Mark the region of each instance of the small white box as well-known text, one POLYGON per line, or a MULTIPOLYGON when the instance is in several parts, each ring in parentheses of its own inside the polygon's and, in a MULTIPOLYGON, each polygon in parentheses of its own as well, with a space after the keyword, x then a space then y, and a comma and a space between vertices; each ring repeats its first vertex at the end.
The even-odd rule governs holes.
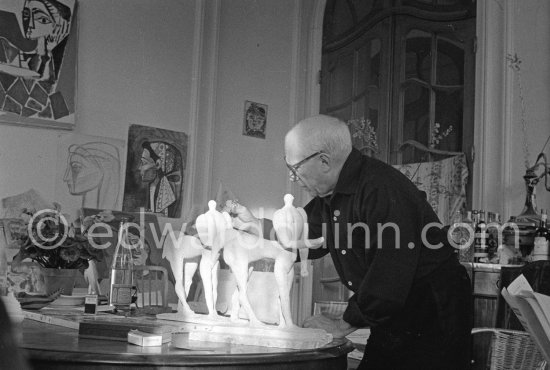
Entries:
POLYGON ((127 339, 129 343, 137 345, 146 347, 147 346, 160 346, 164 343, 167 343, 171 341, 171 333, 159 334, 148 333, 137 330, 130 330, 128 333, 127 339))

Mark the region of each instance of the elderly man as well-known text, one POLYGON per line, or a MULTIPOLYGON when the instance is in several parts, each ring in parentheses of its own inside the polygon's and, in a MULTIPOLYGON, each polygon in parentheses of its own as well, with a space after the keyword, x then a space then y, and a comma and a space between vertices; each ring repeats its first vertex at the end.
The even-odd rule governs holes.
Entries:
POLYGON ((326 244, 323 248, 310 250, 310 258, 320 258, 329 252, 342 283, 354 293, 341 320, 333 320, 320 314, 305 320, 304 326, 325 329, 338 337, 345 336, 360 327, 371 327, 371 332, 360 369, 469 369, 470 355, 470 334, 472 323, 472 303, 470 281, 466 271, 459 263, 453 249, 448 242, 446 233, 422 192, 398 170, 378 160, 364 156, 352 146, 348 127, 336 118, 321 115, 302 120, 288 132, 285 139, 285 158, 292 181, 297 181, 313 198, 305 208, 309 222, 309 238, 325 236, 326 244))
MULTIPOLYGON (((447 369, 470 369, 472 313, 471 283, 466 270, 459 264, 455 252, 448 242, 446 233, 423 193, 399 171, 380 161, 363 155, 352 147, 350 134, 347 125, 335 118, 321 115, 302 120, 288 132, 285 139, 285 158, 291 180, 298 182, 313 198, 305 207, 308 217, 310 239, 324 237, 325 243, 320 249, 314 242, 308 258, 314 259, 330 254, 342 283, 353 292, 342 319, 337 320, 321 315, 316 315, 305 320, 304 327, 325 329, 336 337, 342 337, 361 327, 371 327, 371 332, 359 370, 370 369, 447 369)), ((244 229, 253 226, 268 236, 270 223, 258 220, 242 205, 234 209, 234 226, 244 229)))

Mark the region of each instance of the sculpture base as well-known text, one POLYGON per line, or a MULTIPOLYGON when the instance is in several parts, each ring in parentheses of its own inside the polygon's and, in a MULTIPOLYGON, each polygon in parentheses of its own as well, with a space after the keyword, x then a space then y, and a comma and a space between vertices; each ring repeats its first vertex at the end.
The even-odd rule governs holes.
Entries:
POLYGON ((181 313, 166 313, 157 315, 157 319, 183 322, 179 327, 180 333, 173 333, 173 339, 182 336, 182 342, 188 345, 188 341, 195 341, 247 345, 296 349, 314 349, 324 346, 332 341, 332 335, 321 329, 295 328, 281 328, 273 325, 255 326, 250 326, 247 321, 231 322, 229 318, 220 316, 216 318, 205 315, 185 315, 181 313))

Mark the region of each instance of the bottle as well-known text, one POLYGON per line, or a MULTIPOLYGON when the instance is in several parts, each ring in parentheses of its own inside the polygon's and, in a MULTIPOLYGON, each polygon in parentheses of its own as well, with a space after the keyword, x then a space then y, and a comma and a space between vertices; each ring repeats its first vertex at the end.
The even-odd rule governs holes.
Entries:
POLYGON ((485 213, 482 209, 478 214, 479 220, 477 224, 475 229, 474 242, 474 262, 486 262, 488 257, 487 246, 487 226, 485 222, 485 213))
POLYGON ((113 307, 115 311, 131 311, 133 280, 133 262, 130 241, 128 235, 128 218, 122 218, 120 225, 118 237, 118 242, 113 257, 111 268, 111 276, 110 287, 109 304, 113 307))
POLYGON ((479 221, 479 211, 477 210, 472 210, 472 218, 474 225, 478 225, 477 224, 479 221))
POLYGON ((538 227, 535 232, 534 240, 533 257, 532 261, 545 260, 550 260, 549 251, 549 239, 550 235, 549 231, 547 227, 547 215, 546 210, 541 210, 542 213, 540 222, 538 227))
POLYGON ((466 223, 472 226, 474 222, 472 216, 472 211, 467 211, 465 218, 463 219, 463 223, 466 223))
POLYGON ((488 260, 492 263, 498 263, 498 255, 497 253, 499 245, 498 236, 498 230, 500 229, 500 225, 497 220, 497 214, 488 211, 487 216, 487 246, 488 260))

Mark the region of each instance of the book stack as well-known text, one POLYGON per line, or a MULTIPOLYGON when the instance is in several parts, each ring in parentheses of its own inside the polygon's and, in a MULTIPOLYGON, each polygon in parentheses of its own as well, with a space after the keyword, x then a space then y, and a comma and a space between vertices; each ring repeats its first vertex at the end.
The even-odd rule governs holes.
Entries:
POLYGON ((138 330, 130 330, 127 335, 127 340, 129 343, 145 347, 154 346, 160 346, 165 343, 169 343, 171 340, 171 333, 167 332, 157 334, 153 333, 149 333, 138 330))
POLYGON ((546 361, 550 363, 550 296, 534 292, 529 283, 523 275, 519 275, 507 288, 502 288, 502 296, 510 306, 526 330, 531 336, 546 361))

